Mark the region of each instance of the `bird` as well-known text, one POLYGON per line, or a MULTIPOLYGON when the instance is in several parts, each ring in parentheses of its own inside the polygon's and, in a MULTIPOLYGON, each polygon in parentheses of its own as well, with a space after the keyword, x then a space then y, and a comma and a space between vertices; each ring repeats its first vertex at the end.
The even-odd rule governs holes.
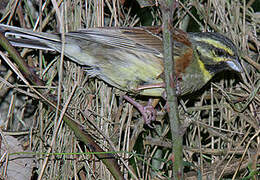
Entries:
MULTIPOLYGON (((94 76, 106 82, 106 83, 131 95, 137 95, 153 97, 162 97, 165 91, 164 79, 163 42, 161 37, 156 32, 156 28, 150 27, 100 27, 94 28, 82 29, 65 33, 64 44, 64 53, 66 57, 82 66, 86 67, 87 72, 90 76, 94 76)), ((207 84, 216 74, 226 70, 233 71, 241 73, 243 70, 239 61, 238 49, 230 39, 220 33, 214 32, 185 32, 179 29, 173 29, 173 35, 174 43, 173 50, 174 54, 175 74, 178 79, 177 92, 178 97, 193 93, 197 91, 207 84)), ((62 36, 58 33, 37 32, 27 29, 1 24, 0 25, 0 32, 4 33, 13 46, 47 50, 62 51, 62 36)))

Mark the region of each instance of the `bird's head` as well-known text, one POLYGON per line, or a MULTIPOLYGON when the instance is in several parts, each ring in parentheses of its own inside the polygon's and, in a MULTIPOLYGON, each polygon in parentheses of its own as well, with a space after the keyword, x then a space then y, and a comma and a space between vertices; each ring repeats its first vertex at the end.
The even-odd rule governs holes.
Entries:
POLYGON ((240 64, 237 49, 236 47, 231 40, 224 36, 218 33, 214 33, 208 32, 206 33, 191 33, 190 35, 190 39, 192 43, 193 47, 193 51, 194 51, 200 65, 201 63, 201 69, 207 73, 212 76, 224 70, 229 70, 238 72, 242 72, 243 70, 240 64))

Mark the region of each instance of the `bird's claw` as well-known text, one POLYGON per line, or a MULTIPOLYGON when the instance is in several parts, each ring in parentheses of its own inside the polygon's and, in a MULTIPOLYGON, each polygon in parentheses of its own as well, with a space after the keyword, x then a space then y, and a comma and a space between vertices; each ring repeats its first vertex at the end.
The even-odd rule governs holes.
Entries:
POLYGON ((143 117, 145 124, 146 124, 150 127, 151 122, 156 120, 157 112, 154 108, 153 106, 148 104, 148 105, 143 107, 143 111, 141 112, 140 110, 140 112, 143 116, 143 117))
POLYGON ((141 113, 145 124, 149 126, 150 128, 154 128, 151 126, 151 122, 156 120, 157 111, 156 111, 152 105, 152 101, 150 100, 149 99, 148 105, 144 106, 139 103, 135 101, 131 98, 125 95, 123 97, 130 103, 139 110, 140 114, 141 113))

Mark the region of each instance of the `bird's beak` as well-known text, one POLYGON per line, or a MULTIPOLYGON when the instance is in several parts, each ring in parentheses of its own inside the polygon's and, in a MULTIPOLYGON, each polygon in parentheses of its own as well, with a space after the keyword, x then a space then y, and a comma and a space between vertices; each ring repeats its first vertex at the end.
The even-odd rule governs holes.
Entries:
POLYGON ((232 60, 226 61, 227 65, 233 70, 241 73, 242 72, 243 72, 242 66, 240 64, 237 58, 236 60, 232 60))

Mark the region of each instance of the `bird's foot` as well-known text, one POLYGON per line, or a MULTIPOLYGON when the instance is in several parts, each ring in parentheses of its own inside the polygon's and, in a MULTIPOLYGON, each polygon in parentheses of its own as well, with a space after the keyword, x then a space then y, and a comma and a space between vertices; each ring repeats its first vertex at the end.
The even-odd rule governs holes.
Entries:
POLYGON ((153 128, 151 125, 151 122, 156 120, 157 111, 156 111, 152 105, 152 102, 150 98, 149 101, 147 105, 145 106, 142 105, 131 98, 129 96, 125 95, 122 97, 134 106, 134 107, 138 109, 140 113, 141 113, 145 123, 146 124, 150 127, 153 128))

